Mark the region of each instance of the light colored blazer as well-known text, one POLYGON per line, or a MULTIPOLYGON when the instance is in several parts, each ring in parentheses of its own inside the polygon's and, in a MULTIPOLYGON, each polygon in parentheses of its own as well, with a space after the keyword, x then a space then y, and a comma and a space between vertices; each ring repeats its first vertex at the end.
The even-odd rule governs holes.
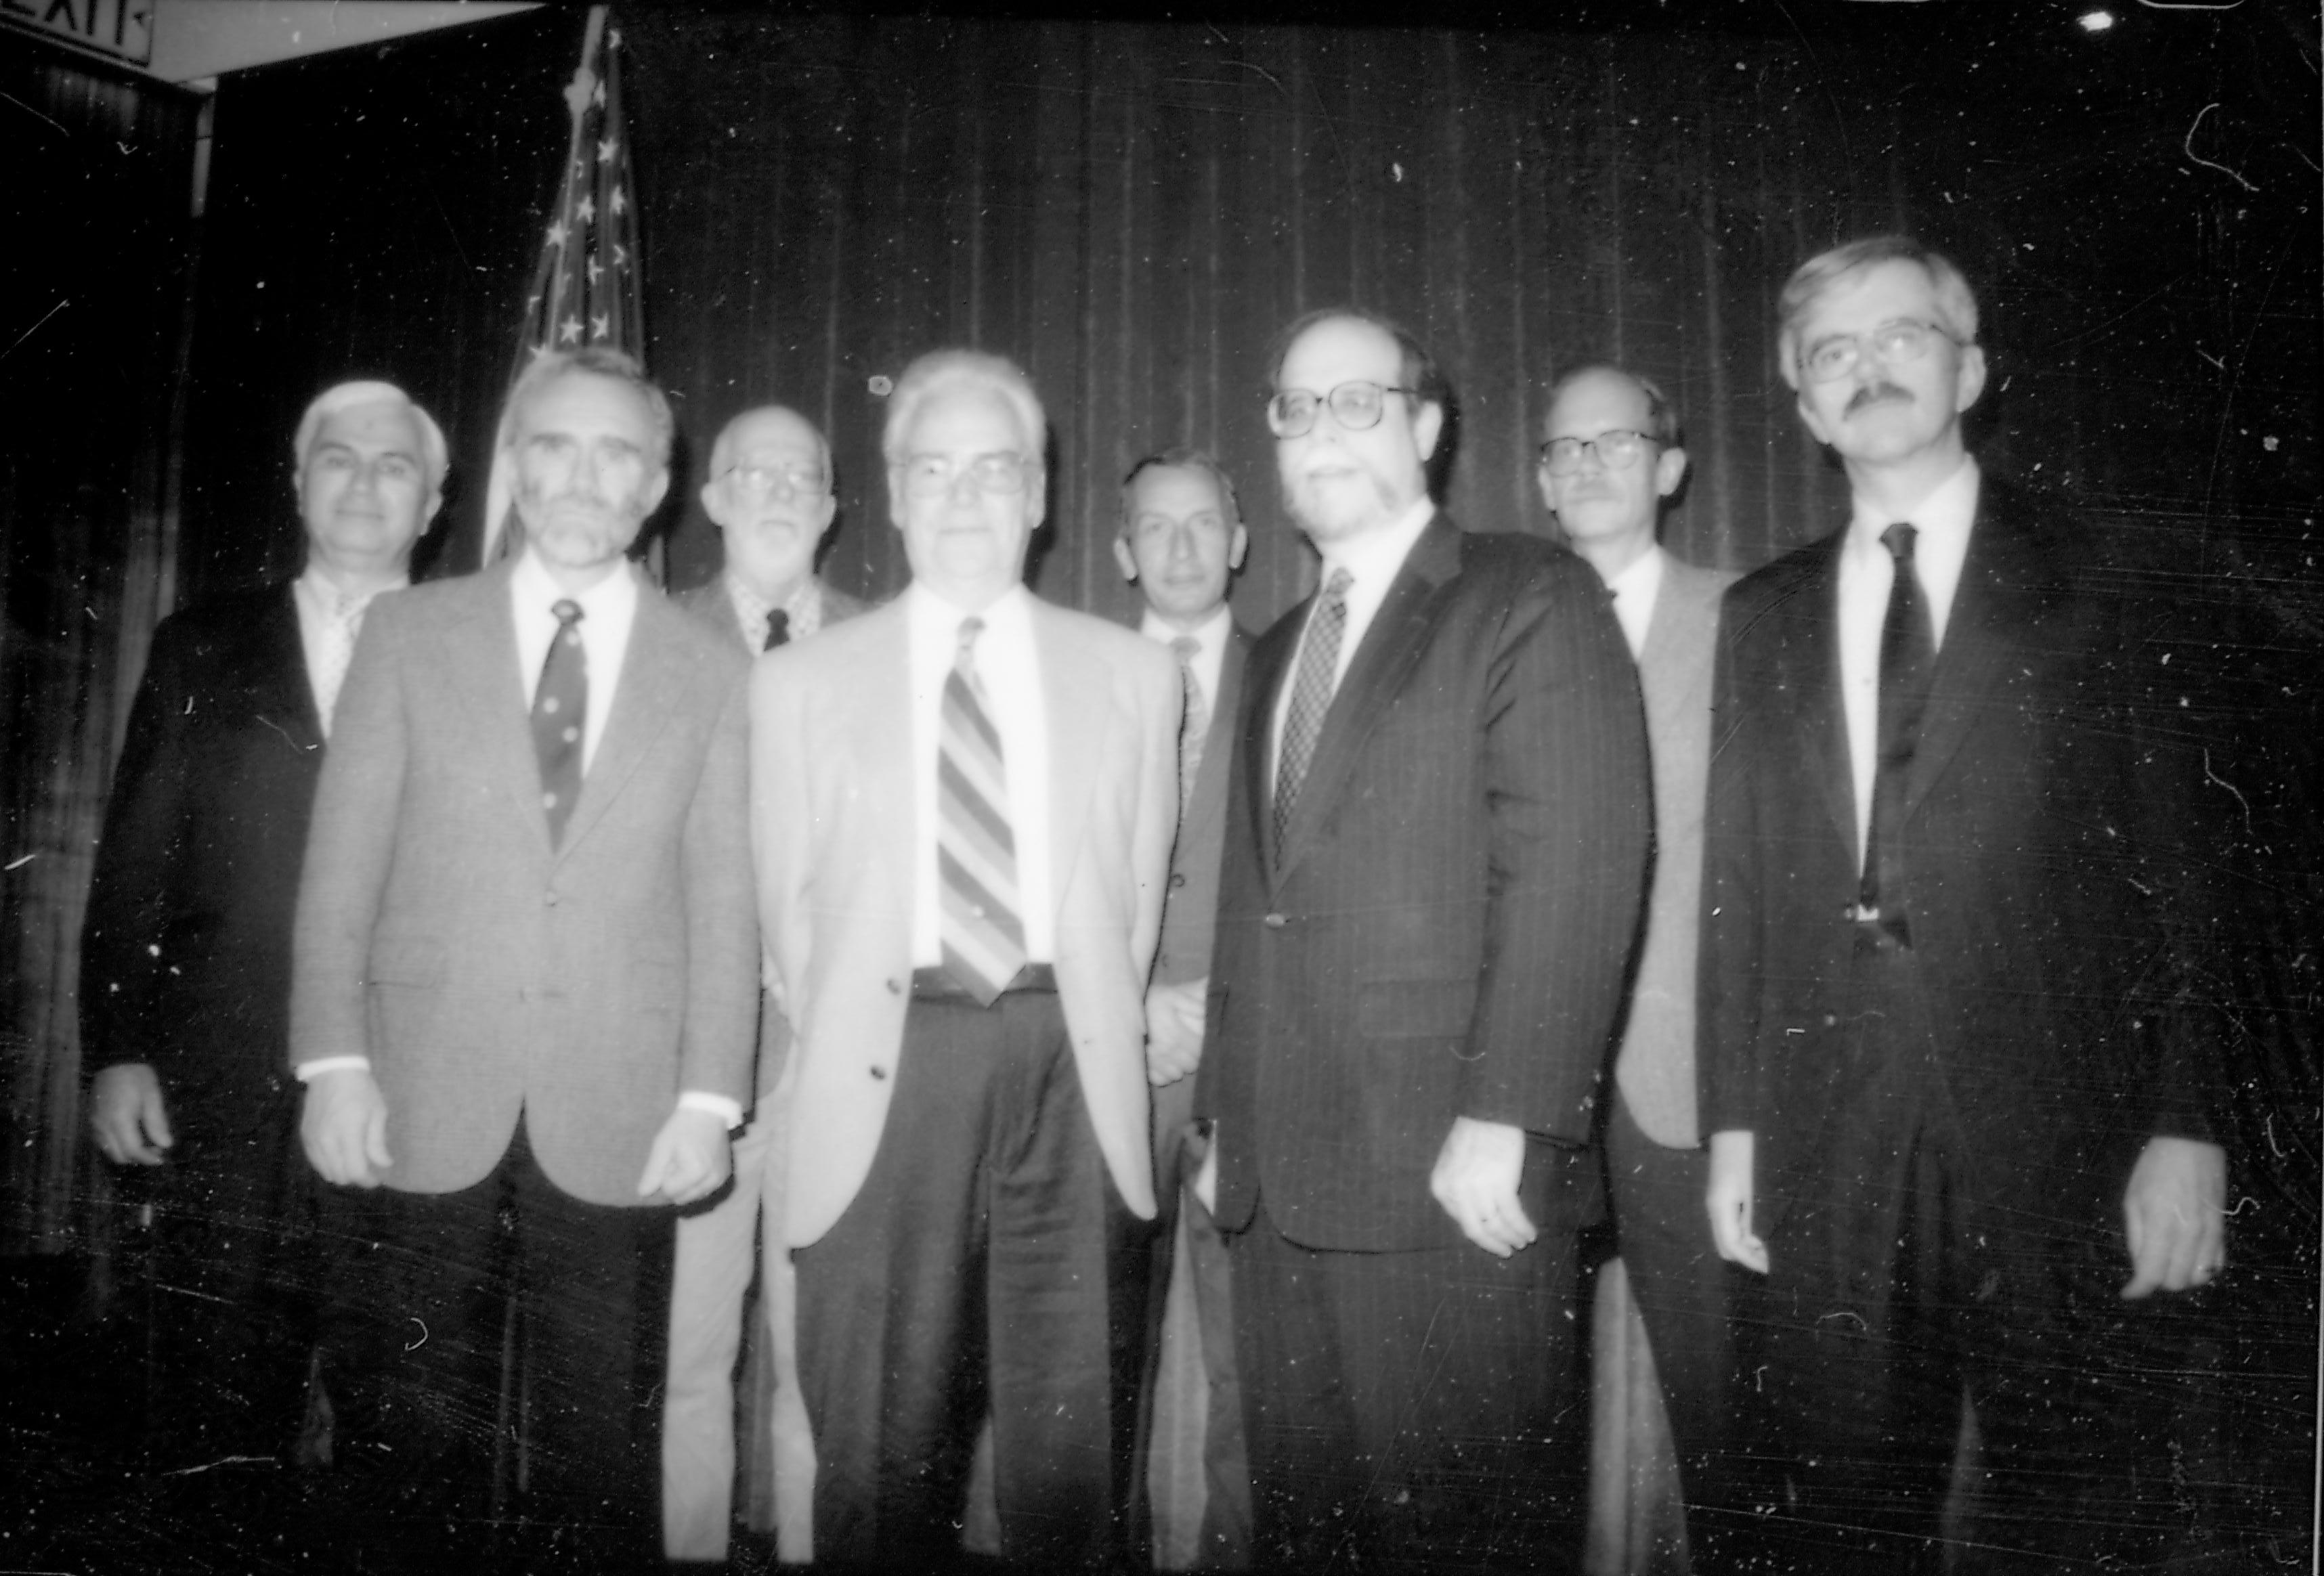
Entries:
MULTIPOLYGON (((855 1194, 870 1168, 889 1108, 913 976, 915 807, 907 613, 900 600, 761 658, 751 682, 752 823, 764 936, 796 1041, 783 1084, 792 1125, 788 1242, 803 1247, 822 1238, 855 1194)), ((1176 807, 1176 737, 1182 701, 1176 666, 1168 650, 1124 629, 1036 601, 1033 626, 1049 727, 1051 872, 1056 892, 1056 974, 1086 1108, 1118 1192, 1141 1218, 1154 1215, 1143 1041, 1143 994, 1156 946, 1176 807)))
POLYGON ((651 1142, 683 1089, 748 1100, 757 1007, 757 930, 749 871, 739 856, 747 838, 744 656, 644 586, 611 711, 562 842, 553 846, 546 825, 504 566, 378 600, 368 615, 339 703, 315 807, 295 924, 290 1041, 294 1063, 353 1054, 368 1056, 388 1111, 389 1187, 435 1194, 473 1185, 499 1162, 521 1115, 539 1165, 559 1188, 591 1203, 632 1204, 651 1142))
POLYGON ((1714 667, 1721 595, 1737 575, 1690 566, 1668 555, 1638 665, 1646 717, 1654 787, 1655 851, 1645 937, 1616 1061, 1616 1082, 1640 1129, 1660 1145, 1685 1149, 1699 1144, 1695 1075, 1695 1006, 1706 784, 1709 767, 1714 667))

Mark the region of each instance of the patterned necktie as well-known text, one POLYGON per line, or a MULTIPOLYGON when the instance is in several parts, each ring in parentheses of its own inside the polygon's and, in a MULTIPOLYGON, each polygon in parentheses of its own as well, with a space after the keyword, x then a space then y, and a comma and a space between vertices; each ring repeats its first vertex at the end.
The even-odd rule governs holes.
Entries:
POLYGON ((768 614, 765 635, 761 643, 761 651, 771 650, 787 643, 789 638, 789 614, 783 610, 775 608, 768 614))
POLYGON ((1894 576, 1882 631, 1879 659, 1876 772, 1858 899, 1863 911, 1879 911, 1883 927, 1902 940, 1907 938, 1907 873, 1903 834, 1904 800, 1935 657, 1932 625, 1914 567, 1915 527, 1899 523, 1887 528, 1881 539, 1894 558, 1894 576))
POLYGON ((1179 741, 1180 816, 1183 820, 1200 769, 1211 719, 1202 685, 1193 665, 1201 647, 1194 637, 1181 635, 1169 642, 1179 661, 1185 707, 1179 741))
POLYGON ((581 789, 588 687, 586 649, 578 627, 585 611, 570 599, 559 599, 552 608, 559 625, 545 659, 530 719, 542 788, 542 801, 553 845, 558 843, 581 789))
POLYGON ((1323 588, 1323 599, 1307 627, 1287 717, 1283 731, 1277 776, 1273 825, 1278 847, 1282 843, 1335 687, 1338 655, 1345 623, 1345 596, 1352 577, 1343 569, 1335 569, 1323 588))
POLYGON ((322 629, 315 685, 319 725, 326 740, 329 735, 337 702, 343 687, 369 596, 342 591, 334 593, 335 602, 322 629))
POLYGON ((981 1004, 989 1006, 1024 966, 1027 955, 1001 737, 985 706, 985 693, 973 664, 973 647, 983 622, 973 617, 962 622, 954 662, 942 693, 939 734, 937 844, 943 964, 948 975, 981 1004))

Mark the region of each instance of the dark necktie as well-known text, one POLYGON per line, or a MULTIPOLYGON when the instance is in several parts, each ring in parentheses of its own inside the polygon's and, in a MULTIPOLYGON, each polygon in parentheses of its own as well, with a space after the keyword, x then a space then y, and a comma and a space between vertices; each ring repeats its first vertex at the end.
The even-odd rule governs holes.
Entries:
POLYGON ((1909 945, 1907 866, 1904 834, 1905 798, 1922 719, 1929 694, 1935 653, 1932 620, 1914 568, 1915 527, 1900 523, 1889 527, 1881 539, 1894 559, 1895 572, 1882 630, 1879 659, 1876 772, 1858 901, 1864 912, 1878 911, 1882 927, 1909 945))
POLYGON ((1335 569, 1323 590, 1323 598, 1307 628, 1282 738, 1277 776, 1274 816, 1275 834, 1278 847, 1282 843, 1336 685, 1338 655, 1345 623, 1345 596, 1352 577, 1343 569, 1335 569))
POLYGON ((776 609, 769 612, 761 650, 771 650, 787 643, 789 637, 789 614, 785 610, 776 609))
POLYGON ((954 664, 946 678, 941 699, 938 772, 939 932, 945 972, 982 1005, 989 1006, 1026 964, 1027 956, 1001 741, 985 704, 985 690, 973 665, 973 648, 982 621, 969 617, 961 625, 954 664))
POLYGON ((559 599, 552 608, 560 626, 550 642, 533 703, 531 726, 542 787, 542 802, 553 845, 561 842, 562 832, 581 789, 588 687, 586 649, 578 627, 584 610, 571 599, 559 599))
POLYGON ((1179 742, 1180 815, 1182 819, 1199 772, 1211 719, 1202 686, 1193 666, 1201 646, 1192 636, 1179 636, 1171 641, 1171 648, 1179 661, 1185 705, 1179 742))

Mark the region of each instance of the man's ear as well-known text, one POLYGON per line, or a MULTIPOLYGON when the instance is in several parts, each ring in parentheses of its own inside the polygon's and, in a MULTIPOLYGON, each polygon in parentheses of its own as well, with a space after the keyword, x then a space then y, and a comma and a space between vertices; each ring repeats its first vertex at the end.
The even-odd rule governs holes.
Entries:
POLYGON ((1135 584, 1139 576, 1138 568, 1126 539, 1117 534, 1112 543, 1114 559, 1126 582, 1135 584))
POLYGON ((1661 450, 1656 460, 1655 479, 1657 497, 1667 499, 1674 494, 1685 475, 1689 457, 1683 447, 1671 447, 1661 450))
POLYGON ((1247 528, 1239 522, 1234 528, 1231 538, 1227 563, 1231 573, 1240 570, 1247 554, 1249 539, 1247 528))
POLYGON ((1966 412, 1980 396, 1986 382, 1987 365, 1982 346, 1973 344, 1961 348, 1956 382, 1955 411, 1966 412))
POLYGON ((1423 403, 1414 419, 1413 428, 1416 447, 1421 458, 1425 463, 1433 457, 1441 437, 1446 411, 1441 403, 1432 401, 1423 403))

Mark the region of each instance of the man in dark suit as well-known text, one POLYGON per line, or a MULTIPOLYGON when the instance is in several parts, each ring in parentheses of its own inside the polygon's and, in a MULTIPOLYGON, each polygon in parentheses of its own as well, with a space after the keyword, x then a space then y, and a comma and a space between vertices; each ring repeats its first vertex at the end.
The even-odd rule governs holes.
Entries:
MULTIPOLYGON (((762 1332, 747 1356, 743 1442, 737 1451, 734 1376, 746 1298, 761 1257, 761 1223, 782 1219, 781 1185, 788 1164, 770 1099, 788 1055, 788 1029, 770 994, 761 996, 753 1115, 733 1142, 733 1185, 705 1208, 683 1214, 678 1226, 662 1444, 664 1550, 672 1560, 714 1561, 727 1558, 739 1452, 745 1523, 754 1531, 771 1534, 788 1507, 776 1504, 770 1450, 786 1435, 770 1415, 778 1396, 796 1397, 795 1388, 774 1385, 772 1315, 779 1303, 762 1286, 757 1301, 762 1332)), ((801 639, 863 611, 863 605, 815 575, 815 557, 836 512, 828 448, 820 432, 802 416, 782 406, 746 410, 728 421, 713 446, 701 502, 723 537, 723 568, 713 579, 676 597, 678 604, 752 655, 801 639)), ((787 1255, 767 1256, 771 1274, 788 1274, 787 1255)))
MULTIPOLYGON (((1563 375, 1552 389, 1537 470, 1541 493, 1565 540, 1604 581, 1640 674, 1653 768, 1655 853, 1645 930, 1618 1035, 1614 1092, 1605 1113, 1605 1159, 1622 1275, 1642 1318, 1679 1467, 1679 1499, 1690 1514, 1712 1503, 1732 1372, 1725 1291, 1727 1270, 1701 1216, 1708 1166, 1695 1118, 1694 1006, 1704 794, 1710 751, 1711 682, 1720 599, 1734 575, 1687 565, 1657 542, 1663 512, 1683 481, 1688 463, 1674 410, 1653 382, 1610 366, 1585 365, 1563 375)), ((1689 1536, 1701 1561, 1711 1526, 1694 1524, 1654 1556, 1656 1569, 1686 1569, 1689 1536)))
POLYGON ((500 429, 527 546, 505 565, 384 603, 365 623, 318 796, 296 920, 291 1023, 292 1059, 307 1089, 300 1131, 310 1161, 328 1183, 325 1217, 354 1247, 332 1292, 327 1357, 358 1464, 388 1492, 344 1518, 364 1561, 429 1569, 474 1556, 491 1503, 493 1440, 510 1425, 522 1433, 521 1544, 623 1568, 658 1551, 655 1435, 674 1212, 725 1180, 728 1138, 750 1091, 759 952, 746 847, 743 654, 646 586, 623 555, 668 486, 668 404, 624 355, 587 350, 539 358, 512 391, 500 429), (503 1349, 512 1301, 526 1359, 512 1419, 502 1419, 503 1349))
MULTIPOLYGON (((82 945, 83 1055, 95 1073, 88 1105, 94 1141, 116 1166, 153 1168, 148 1182, 123 1178, 123 1202, 152 1212, 154 1307, 149 1464, 164 1472, 283 1453, 299 1434, 314 1336, 313 1185, 295 1146, 298 1097, 286 1066, 291 919, 316 780, 356 629, 374 596, 406 585, 411 549, 439 506, 447 451, 436 424, 392 384, 359 381, 328 389, 309 405, 294 438, 294 485, 306 541, 306 567, 295 579, 193 604, 159 626, 135 703, 97 858, 82 945)), ((199 1479, 213 1489, 229 1472, 199 1479)))
POLYGON ((1580 1450, 1562 1424, 1573 1408, 1574 1235, 1599 1203, 1591 1115, 1646 878, 1648 806, 1646 746, 1634 669, 1602 588, 1583 563, 1532 537, 1466 534, 1432 506, 1424 473, 1443 433, 1448 392, 1413 338, 1368 314, 1333 309, 1296 323, 1284 340, 1268 410, 1286 505, 1323 558, 1323 588, 1261 637, 1246 675, 1197 1115, 1216 1120, 1215 1214, 1229 1246, 1255 1498, 1255 1559, 1309 1569, 1344 1556, 1558 1569, 1575 1556, 1580 1450))
POLYGON ((2204 1286, 2222 1265, 2224 1154, 2208 1137, 2215 1043, 2192 1010, 2192 960, 2171 901, 2182 879, 2155 813, 2171 806, 2177 764, 2147 727, 2145 687, 2161 683, 2122 563, 2067 509, 1979 472, 1960 428, 1987 376, 1973 296, 1952 263, 1901 236, 1844 244, 1802 265, 1782 296, 1782 367, 1808 429, 1840 457, 1853 497, 1849 524, 1738 583, 1726 598, 1708 816, 1701 983, 1702 1126, 1712 1134, 1709 1204, 1720 1252, 1762 1276, 1738 1321, 1768 1479, 1758 1487, 1770 1569, 1931 1570, 1965 1385, 1984 1450, 1968 1556, 1981 1569, 2141 1569, 2161 1553, 2156 1488, 2169 1495, 2167 1317, 2144 1298, 2204 1286))
POLYGON ((1249 546, 1232 482, 1206 453, 1179 446, 1140 459, 1125 477, 1115 560, 1143 597, 1140 632, 1177 656, 1186 702, 1179 744, 1180 806, 1159 946, 1146 1001, 1148 1076, 1155 1090, 1152 1126, 1157 1212, 1150 1250, 1141 1246, 1115 1280, 1125 1304, 1115 1330, 1127 1359, 1136 1447, 1126 1453, 1146 1495, 1157 1569, 1234 1568, 1248 1562, 1250 1498, 1223 1244, 1207 1210, 1186 1191, 1209 1146, 1191 1118, 1209 983, 1234 729, 1250 639, 1233 618, 1227 594, 1249 546))

